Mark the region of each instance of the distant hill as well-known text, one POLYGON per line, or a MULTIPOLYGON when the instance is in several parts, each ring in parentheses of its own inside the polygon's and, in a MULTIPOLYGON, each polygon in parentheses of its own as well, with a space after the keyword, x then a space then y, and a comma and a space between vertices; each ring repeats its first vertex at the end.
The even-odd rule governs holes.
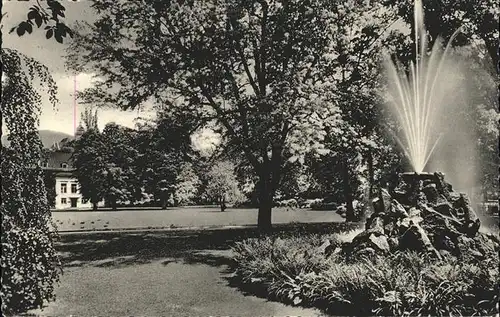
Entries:
MULTIPOLYGON (((60 141, 65 138, 71 138, 72 140, 73 136, 63 132, 48 130, 40 130, 39 132, 42 143, 44 147, 45 148, 49 148, 56 142, 60 142, 60 141)), ((8 146, 9 143, 7 139, 7 135, 2 135, 1 139, 2 145, 8 146)))

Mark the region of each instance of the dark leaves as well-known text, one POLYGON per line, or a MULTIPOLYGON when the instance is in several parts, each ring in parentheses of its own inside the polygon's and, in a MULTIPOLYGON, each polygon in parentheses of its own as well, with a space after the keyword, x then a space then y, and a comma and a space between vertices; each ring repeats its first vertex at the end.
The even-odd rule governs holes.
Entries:
POLYGON ((27 15, 27 20, 21 22, 10 30, 10 34, 15 31, 20 37, 27 33, 31 34, 33 30, 33 25, 35 25, 39 28, 45 24, 44 30, 46 30, 46 38, 49 39, 53 37, 59 43, 63 43, 63 40, 68 34, 72 39, 73 33, 67 25, 59 19, 65 17, 65 8, 59 1, 53 0, 49 0, 47 3, 47 8, 43 9, 38 6, 31 7, 27 15))
POLYGON ((60 43, 63 43, 63 39, 61 33, 57 33, 56 31, 54 38, 55 36, 56 41, 60 43))
POLYGON ((53 36, 53 29, 48 29, 46 33, 46 38, 49 39, 53 36))

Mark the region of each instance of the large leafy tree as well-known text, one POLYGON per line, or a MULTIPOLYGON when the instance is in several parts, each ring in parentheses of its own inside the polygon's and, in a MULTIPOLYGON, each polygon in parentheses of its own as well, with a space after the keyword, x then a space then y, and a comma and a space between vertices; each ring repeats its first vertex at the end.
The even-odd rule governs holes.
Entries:
POLYGON ((138 152, 134 166, 136 172, 142 185, 142 192, 149 195, 153 196, 155 201, 159 201, 162 207, 166 208, 171 197, 175 198, 175 194, 179 189, 178 182, 182 182, 185 175, 181 175, 183 170, 189 174, 191 172, 184 170, 192 154, 191 141, 190 137, 194 129, 188 120, 178 120, 160 112, 158 118, 154 124, 140 128, 136 135, 135 144, 138 152))
POLYGON ((97 210, 99 202, 104 198, 105 180, 104 176, 107 170, 107 146, 102 135, 98 130, 90 129, 84 133, 80 139, 75 142, 74 151, 72 158, 75 169, 74 174, 80 185, 80 192, 84 199, 88 199, 93 205, 93 209, 97 210))
POLYGON ((205 194, 210 202, 216 202, 220 206, 222 213, 227 207, 226 203, 234 203, 242 200, 243 196, 239 188, 237 177, 235 173, 235 166, 231 162, 225 161, 221 161, 214 164, 210 169, 207 174, 208 183, 205 189, 205 194))
POLYGON ((104 181, 103 192, 103 197, 106 202, 113 210, 117 210, 117 204, 120 202, 126 202, 131 198, 131 194, 128 189, 127 182, 127 176, 123 169, 112 164, 108 163, 106 168, 103 174, 104 181))
POLYGON ((43 173, 40 163, 42 159, 42 145, 38 133, 38 117, 43 99, 39 87, 35 85, 35 80, 43 82, 51 103, 56 106, 56 86, 46 67, 34 60, 14 50, 3 48, 1 52, 2 64, 2 90, 1 107, 2 123, 6 125, 9 132, 10 148, 2 148, 1 172, 2 178, 2 203, 0 207, 2 220, 1 235, 2 252, 1 257, 1 310, 3 315, 19 314, 33 308, 42 307, 46 301, 54 300, 54 282, 58 280, 58 260, 53 244, 55 232, 51 230, 51 215, 43 178, 43 173))
POLYGON ((174 201, 175 205, 187 205, 192 203, 196 196, 199 192, 200 180, 196 172, 191 163, 186 163, 182 165, 182 166, 177 176, 174 187, 174 201))
POLYGON ((112 167, 107 175, 107 180, 113 182, 105 186, 105 192, 110 194, 109 198, 114 198, 105 200, 109 202, 128 201, 132 201, 139 197, 141 189, 140 182, 140 177, 136 168, 136 164, 138 157, 138 151, 134 146, 134 141, 137 132, 132 129, 118 125, 114 123, 108 123, 105 127, 102 134, 104 143, 106 144, 105 159, 107 165, 112 167))
MULTIPOLYGON (((125 109, 138 107, 142 103, 152 98, 160 104, 167 105, 171 113, 188 113, 200 121, 216 120, 231 145, 239 148, 258 177, 259 207, 258 225, 263 229, 270 229, 272 200, 279 183, 284 162, 290 158, 300 158, 307 151, 321 151, 326 126, 335 126, 338 121, 338 108, 333 101, 337 82, 331 80, 347 74, 339 71, 338 63, 347 58, 349 67, 356 63, 362 68, 365 51, 369 51, 370 43, 380 35, 370 29, 363 30, 363 44, 353 56, 343 53, 337 44, 336 27, 344 22, 339 18, 365 2, 354 0, 342 7, 327 1, 271 1, 257 0, 235 1, 212 0, 208 1, 172 1, 160 3, 94 1, 93 7, 98 11, 100 17, 97 22, 76 36, 70 50, 70 65, 75 69, 90 68, 105 80, 83 97, 89 100, 112 103, 125 109)), ((349 69, 350 77, 355 77, 361 70, 349 69)), ((360 19, 364 16, 358 9, 354 9, 360 19)), ((371 10, 374 6, 363 5, 364 9, 371 10)), ((351 19, 354 30, 356 26, 356 19, 351 19)))

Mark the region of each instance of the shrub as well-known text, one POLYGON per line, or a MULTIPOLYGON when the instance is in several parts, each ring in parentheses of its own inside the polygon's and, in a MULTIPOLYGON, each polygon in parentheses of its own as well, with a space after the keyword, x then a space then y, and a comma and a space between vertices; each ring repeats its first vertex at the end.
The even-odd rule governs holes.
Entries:
POLYGON ((337 254, 327 258, 317 249, 327 237, 335 245, 351 240, 357 231, 352 231, 345 234, 324 236, 312 235, 278 238, 251 239, 239 243, 234 247, 237 272, 243 283, 258 284, 262 285, 270 297, 294 304, 314 305, 337 315, 389 315, 393 316, 414 315, 484 315, 498 312, 499 273, 498 269, 499 261, 497 256, 477 263, 470 260, 454 260, 436 261, 416 253, 397 253, 387 257, 360 260, 349 264, 337 254))
POLYGON ((1 258, 1 315, 19 314, 33 308, 42 307, 43 303, 54 298, 54 283, 58 277, 58 261, 53 244, 53 236, 50 232, 50 211, 43 179, 43 173, 39 164, 42 160, 42 145, 37 130, 37 118, 41 105, 41 96, 32 84, 35 76, 43 83, 54 106, 56 101, 56 86, 47 69, 36 61, 10 49, 2 48, 3 69, 6 75, 6 80, 2 82, 2 114, 9 132, 10 149, 2 148, 0 167, 2 179, 2 203, 0 207, 2 221, 1 230, 2 253, 1 258), (29 74, 24 70, 30 70, 29 74))
POLYGON ((327 202, 317 201, 319 202, 315 202, 311 203, 310 208, 313 210, 321 211, 330 210, 336 210, 338 206, 338 204, 333 202, 327 202))
POLYGON ((2 289, 1 293, 2 301, 2 313, 6 315, 15 314, 34 308, 41 308, 45 302, 54 299, 54 281, 58 281, 58 273, 56 269, 57 258, 52 245, 52 239, 46 234, 42 233, 35 229, 26 229, 14 228, 2 235, 2 289))
POLYGON ((293 199, 283 200, 277 201, 275 205, 278 207, 296 208, 298 208, 299 205, 296 199, 292 198, 293 199))

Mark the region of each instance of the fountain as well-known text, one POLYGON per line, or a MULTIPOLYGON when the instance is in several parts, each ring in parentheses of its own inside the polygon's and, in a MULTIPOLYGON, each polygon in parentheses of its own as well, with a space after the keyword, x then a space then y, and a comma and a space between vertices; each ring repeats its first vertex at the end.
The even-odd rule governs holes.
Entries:
POLYGON ((414 5, 414 19, 415 61, 410 63, 409 74, 405 73, 398 62, 393 62, 390 58, 386 58, 386 68, 387 76, 390 81, 389 89, 391 109, 395 114, 402 127, 404 143, 400 138, 396 138, 403 149, 411 164, 414 172, 422 173, 439 141, 439 135, 435 134, 432 128, 436 125, 436 119, 442 115, 446 94, 458 88, 458 82, 446 75, 451 65, 446 65, 447 59, 451 44, 460 31, 458 30, 452 35, 444 50, 441 49, 440 40, 436 40, 429 54, 426 31, 424 25, 422 2, 417 0, 414 5))
POLYGON ((402 127, 405 142, 399 141, 412 165, 413 171, 400 174, 399 185, 390 194, 388 190, 381 189, 378 196, 371 203, 373 212, 367 219, 364 231, 355 237, 352 242, 344 244, 339 250, 345 254, 346 258, 355 258, 377 254, 389 254, 393 252, 409 250, 426 253, 436 258, 451 257, 465 258, 471 256, 481 260, 498 254, 500 243, 495 235, 479 232, 480 221, 473 209, 468 198, 465 194, 454 192, 452 186, 444 180, 444 174, 439 172, 433 173, 423 172, 440 138, 431 129, 438 123, 434 121, 443 109, 442 103, 445 96, 440 75, 449 67, 444 67, 450 44, 458 32, 453 35, 445 49, 441 50, 438 40, 427 55, 427 42, 423 19, 422 2, 417 0, 414 8, 416 55, 415 62, 411 63, 409 75, 403 76, 397 64, 389 61, 387 65, 388 74, 394 84, 388 87, 398 94, 392 104, 402 127))

